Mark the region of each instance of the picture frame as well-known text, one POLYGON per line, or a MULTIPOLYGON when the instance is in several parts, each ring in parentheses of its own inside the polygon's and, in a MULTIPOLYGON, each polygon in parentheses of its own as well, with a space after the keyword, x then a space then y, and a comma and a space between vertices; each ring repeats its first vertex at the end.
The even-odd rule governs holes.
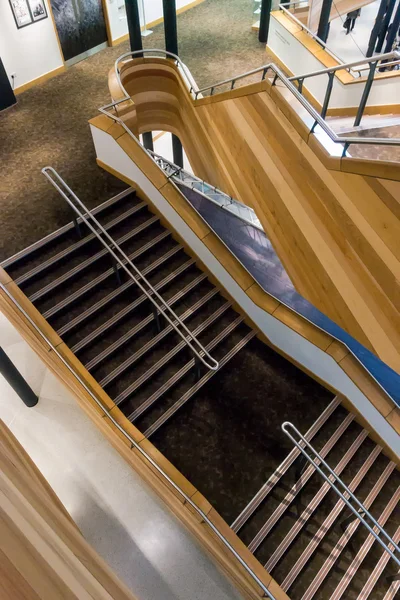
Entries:
POLYGON ((28 0, 9 0, 9 2, 14 18, 17 28, 20 29, 29 25, 33 23, 33 18, 28 4, 28 0))
POLYGON ((48 17, 46 5, 44 0, 28 0, 28 5, 32 16, 33 22, 36 22, 44 19, 48 17))
POLYGON ((20 29, 48 17, 47 8, 44 0, 9 0, 9 2, 17 28, 20 29))

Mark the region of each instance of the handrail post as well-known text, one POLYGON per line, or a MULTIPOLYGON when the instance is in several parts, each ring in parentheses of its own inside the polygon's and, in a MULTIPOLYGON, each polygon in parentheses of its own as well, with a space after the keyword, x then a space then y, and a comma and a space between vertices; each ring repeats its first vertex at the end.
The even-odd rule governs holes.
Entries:
POLYGON ((374 76, 377 65, 377 61, 370 63, 370 68, 369 73, 364 89, 360 103, 354 123, 354 126, 359 126, 364 112, 365 108, 371 89, 374 80, 374 76))
POLYGON ((323 119, 325 119, 327 112, 330 99, 333 87, 335 72, 332 72, 328 74, 328 78, 329 78, 327 87, 324 100, 323 106, 321 111, 321 115, 323 119))

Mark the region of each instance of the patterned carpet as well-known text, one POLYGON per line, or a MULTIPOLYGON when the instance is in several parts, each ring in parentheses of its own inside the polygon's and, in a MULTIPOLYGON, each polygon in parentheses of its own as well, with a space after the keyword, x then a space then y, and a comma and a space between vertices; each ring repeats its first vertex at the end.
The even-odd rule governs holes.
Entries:
MULTIPOLYGON (((127 186, 97 167, 88 124, 88 120, 97 114, 97 108, 110 101, 106 75, 117 57, 130 48, 124 43, 116 47, 107 49, 69 69, 63 74, 18 96, 17 106, 0 114, 0 161, 2 168, 0 188, 0 261, 27 246, 70 220, 69 209, 40 173, 42 167, 49 164, 56 168, 74 190, 89 207, 95 206, 127 186)), ((188 65, 199 85, 203 86, 266 63, 268 59, 264 45, 259 43, 256 34, 252 30, 254 0, 205 0, 202 4, 178 16, 178 28, 180 55, 188 65)), ((164 48, 163 24, 155 27, 153 35, 143 39, 147 48, 164 48)))

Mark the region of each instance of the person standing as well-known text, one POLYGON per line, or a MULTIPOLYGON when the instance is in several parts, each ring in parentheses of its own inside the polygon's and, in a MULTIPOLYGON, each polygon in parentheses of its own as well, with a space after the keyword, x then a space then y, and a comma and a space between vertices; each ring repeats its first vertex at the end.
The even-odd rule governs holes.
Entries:
POLYGON ((360 8, 347 13, 347 14, 345 22, 344 22, 343 26, 346 30, 346 35, 347 35, 354 29, 356 21, 356 19, 360 16, 361 12, 361 8, 360 8))

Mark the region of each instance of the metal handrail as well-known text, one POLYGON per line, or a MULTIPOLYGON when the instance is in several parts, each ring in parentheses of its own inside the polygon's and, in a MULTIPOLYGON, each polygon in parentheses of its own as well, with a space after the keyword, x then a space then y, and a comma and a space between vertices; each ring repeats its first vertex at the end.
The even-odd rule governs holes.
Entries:
POLYGON ((60 176, 52 167, 45 167, 41 170, 45 176, 92 232, 96 236, 112 257, 116 264, 122 268, 152 303, 156 312, 164 317, 194 354, 208 369, 215 371, 219 368, 219 364, 208 352, 173 310, 130 259, 100 223, 60 176), (74 201, 64 192, 65 189, 74 201), (107 239, 109 243, 104 240, 102 235, 107 239), (127 265, 134 271, 134 275, 127 265), (79 210, 83 209, 84 213, 79 210))
MULTIPOLYGON (((399 59, 392 62, 386 62, 381 66, 388 67, 398 65, 400 64, 400 57, 399 59)), ((369 69, 369 67, 364 67, 360 68, 351 69, 357 72, 361 72, 369 69)), ((397 50, 396 52, 398 52, 397 50)))
POLYGON ((279 10, 281 10, 286 14, 297 24, 322 46, 332 57, 336 59, 339 63, 344 64, 344 61, 337 55, 333 51, 329 49, 326 43, 314 33, 297 18, 294 14, 290 12, 291 11, 286 8, 298 3, 285 3, 283 4, 279 4, 279 10))
POLYGON ((137 442, 133 437, 129 435, 112 414, 101 402, 79 375, 70 365, 51 341, 42 331, 25 310, 14 297, 3 283, 0 282, 0 287, 6 295, 39 335, 52 350, 56 354, 58 358, 89 395, 96 404, 112 423, 117 430, 128 440, 132 447, 136 449, 161 476, 183 499, 201 518, 210 528, 214 532, 217 537, 239 562, 245 570, 263 591, 266 597, 272 600, 277 600, 257 575, 226 538, 208 517, 204 511, 192 500, 158 464, 137 442))
POLYGON ((377 521, 368 510, 358 499, 335 472, 293 424, 289 422, 284 422, 281 427, 284 432, 300 451, 307 460, 318 472, 342 500, 356 517, 367 529, 396 563, 400 566, 400 557, 395 556, 394 552, 400 553, 400 548, 392 538, 377 521), (305 446, 313 453, 319 462, 318 463, 305 451, 305 446), (393 552, 389 547, 378 535, 382 534, 393 548, 393 552), (318 465, 323 464, 330 474, 328 477, 318 465), (301 442, 297 441, 289 430, 290 428, 300 438, 301 442), (351 498, 358 508, 358 509, 352 505, 348 498, 351 498), (372 527, 365 519, 366 516, 373 523, 372 527), (336 486, 339 485, 344 489, 344 493, 336 486), (378 533, 373 530, 378 528, 378 533))
POLYGON ((324 119, 303 95, 301 91, 303 85, 296 87, 293 82, 298 80, 322 74, 329 74, 331 81, 327 88, 327 95, 324 105, 324 112, 326 112, 332 85, 332 78, 335 71, 355 65, 370 63, 375 65, 381 60, 394 57, 400 59, 400 52, 393 52, 380 55, 361 61, 355 61, 341 66, 329 68, 302 75, 288 78, 274 63, 269 63, 263 66, 207 87, 199 89, 185 64, 174 54, 162 49, 144 49, 137 51, 127 52, 115 61, 115 71, 118 84, 126 97, 100 108, 99 111, 119 122, 138 144, 141 144, 121 119, 107 112, 110 108, 114 108, 121 103, 131 99, 121 81, 119 66, 120 61, 130 56, 149 54, 156 52, 164 54, 166 58, 172 58, 177 66, 181 69, 186 81, 189 92, 195 100, 205 91, 213 92, 215 88, 230 83, 232 90, 236 81, 261 71, 263 81, 270 69, 274 74, 272 85, 279 79, 314 119, 314 124, 310 130, 313 134, 318 124, 332 141, 343 145, 342 156, 346 156, 349 146, 353 144, 399 146, 400 138, 376 138, 353 136, 338 136, 324 119))
POLYGON ((220 208, 229 212, 246 223, 265 233, 263 228, 254 210, 250 207, 222 191, 218 188, 208 183, 170 161, 150 150, 147 150, 155 162, 164 172, 168 174, 168 177, 193 190, 220 208), (241 209, 249 212, 252 218, 246 218, 231 209, 236 205, 241 209), (214 198, 222 197, 226 200, 227 204, 222 204, 214 198), (194 185, 200 185, 200 189, 194 185))

